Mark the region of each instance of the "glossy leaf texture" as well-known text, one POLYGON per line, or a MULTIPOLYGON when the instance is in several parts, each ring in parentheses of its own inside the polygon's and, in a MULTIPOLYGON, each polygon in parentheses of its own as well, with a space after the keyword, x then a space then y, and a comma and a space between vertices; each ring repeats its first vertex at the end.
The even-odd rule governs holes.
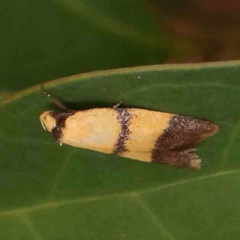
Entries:
POLYGON ((157 239, 162 240, 191 239, 239 239, 240 231, 240 159, 239 155, 240 135, 240 62, 223 63, 192 65, 139 67, 82 74, 46 83, 45 87, 70 108, 82 110, 94 107, 110 107, 122 100, 124 107, 135 107, 163 111, 211 120, 220 126, 220 132, 199 145, 198 153, 203 160, 202 170, 196 171, 140 162, 64 145, 61 147, 51 135, 43 130, 38 117, 44 110, 55 109, 49 100, 42 93, 38 85, 17 94, 2 104, 0 122, 1 126, 0 193, 0 239, 48 240, 59 239, 110 239, 157 239))

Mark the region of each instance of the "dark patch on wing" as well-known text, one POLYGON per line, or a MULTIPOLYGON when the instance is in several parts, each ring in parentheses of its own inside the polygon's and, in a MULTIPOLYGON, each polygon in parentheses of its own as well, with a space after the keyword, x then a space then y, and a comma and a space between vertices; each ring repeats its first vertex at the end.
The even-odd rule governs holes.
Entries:
POLYGON ((219 130, 218 126, 210 122, 190 117, 180 116, 175 115, 170 119, 169 127, 165 129, 163 133, 157 140, 154 147, 160 150, 174 149, 178 150, 187 149, 195 147, 200 141, 209 136, 214 134, 219 130))
POLYGON ((191 153, 189 156, 189 149, 194 148, 199 142, 205 138, 214 134, 219 130, 218 126, 210 122, 190 117, 178 116, 176 115, 171 118, 169 125, 169 127, 165 129, 162 135, 158 138, 152 151, 152 161, 154 162, 165 163, 185 167, 189 167, 191 162, 192 157, 191 153))
POLYGON ((65 127, 65 123, 67 118, 70 116, 75 114, 75 112, 66 113, 62 113, 54 112, 54 111, 50 113, 51 116, 56 119, 56 125, 52 130, 52 134, 58 141, 62 136, 62 132, 65 127))
POLYGON ((121 131, 119 134, 119 136, 115 145, 115 147, 113 153, 115 154, 119 154, 124 152, 127 150, 125 145, 131 133, 129 129, 130 121, 132 117, 127 108, 116 108, 115 110, 117 111, 118 115, 118 121, 120 122, 121 126, 121 131))
POLYGON ((51 111, 50 113, 49 111, 49 115, 55 119, 56 119, 62 114, 66 114, 64 113, 63 113, 55 111, 51 111))

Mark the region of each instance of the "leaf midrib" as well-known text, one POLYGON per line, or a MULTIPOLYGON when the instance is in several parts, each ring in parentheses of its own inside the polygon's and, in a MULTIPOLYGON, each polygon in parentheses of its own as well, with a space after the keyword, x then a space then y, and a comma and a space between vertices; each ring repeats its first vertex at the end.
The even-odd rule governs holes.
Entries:
POLYGON ((148 189, 144 189, 139 191, 133 191, 125 193, 116 194, 112 194, 100 196, 83 197, 74 199, 71 199, 59 201, 54 201, 40 204, 29 207, 19 208, 0 212, 0 217, 8 216, 12 216, 27 213, 34 212, 45 209, 50 209, 59 207, 67 205, 71 205, 75 204, 91 202, 96 201, 107 200, 115 198, 124 197, 134 197, 143 195, 151 192, 155 192, 170 188, 177 187, 183 185, 213 178, 227 176, 240 173, 240 168, 237 169, 225 171, 221 171, 206 175, 194 178, 190 178, 175 182, 162 185, 148 189))

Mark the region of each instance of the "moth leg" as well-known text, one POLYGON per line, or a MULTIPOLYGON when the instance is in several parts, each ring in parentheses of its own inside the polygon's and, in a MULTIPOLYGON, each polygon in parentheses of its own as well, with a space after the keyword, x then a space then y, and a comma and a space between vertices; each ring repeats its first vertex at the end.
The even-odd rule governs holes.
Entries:
POLYGON ((113 108, 117 108, 121 105, 123 101, 121 99, 120 102, 113 106, 113 108))
POLYGON ((177 151, 163 151, 153 152, 152 156, 152 160, 154 163, 167 164, 179 167, 188 168, 192 169, 197 170, 201 168, 201 160, 197 154, 195 149, 187 149, 189 150, 177 151))
POLYGON ((51 98, 52 102, 58 107, 66 112, 73 112, 74 110, 69 109, 64 106, 58 99, 53 97, 41 84, 40 86, 43 92, 46 96, 51 98))

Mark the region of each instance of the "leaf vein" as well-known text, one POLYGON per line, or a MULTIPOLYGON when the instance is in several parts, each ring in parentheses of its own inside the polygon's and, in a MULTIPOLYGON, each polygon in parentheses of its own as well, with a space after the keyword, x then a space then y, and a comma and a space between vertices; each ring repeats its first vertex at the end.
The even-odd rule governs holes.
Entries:
POLYGON ((27 228, 28 228, 32 235, 35 240, 42 240, 41 236, 39 234, 36 230, 36 229, 33 224, 32 221, 27 213, 24 213, 26 214, 20 216, 20 220, 24 223, 27 228))
POLYGON ((56 192, 58 186, 61 180, 64 173, 68 167, 71 161, 71 157, 73 153, 73 151, 71 151, 67 153, 64 161, 63 162, 63 163, 60 169, 56 175, 55 179, 50 189, 49 198, 49 199, 53 199, 56 192))
POLYGON ((163 225, 157 217, 152 211, 150 208, 141 198, 137 197, 136 200, 139 206, 148 214, 154 225, 158 228, 160 233, 166 237, 166 239, 172 240, 176 240, 176 239, 163 225))
POLYGON ((19 208, 0 212, 0 217, 2 217, 12 215, 22 214, 30 212, 34 212, 45 209, 57 208, 62 206, 75 204, 92 202, 102 200, 107 200, 116 198, 121 197, 126 197, 144 194, 151 192, 158 191, 175 187, 183 185, 200 181, 213 178, 227 176, 227 175, 238 174, 240 173, 240 169, 235 169, 233 170, 216 172, 208 175, 200 176, 201 177, 187 179, 176 182, 166 184, 148 189, 123 193, 98 196, 81 197, 79 198, 67 200, 63 200, 43 203, 41 204, 35 205, 28 207, 19 208))

